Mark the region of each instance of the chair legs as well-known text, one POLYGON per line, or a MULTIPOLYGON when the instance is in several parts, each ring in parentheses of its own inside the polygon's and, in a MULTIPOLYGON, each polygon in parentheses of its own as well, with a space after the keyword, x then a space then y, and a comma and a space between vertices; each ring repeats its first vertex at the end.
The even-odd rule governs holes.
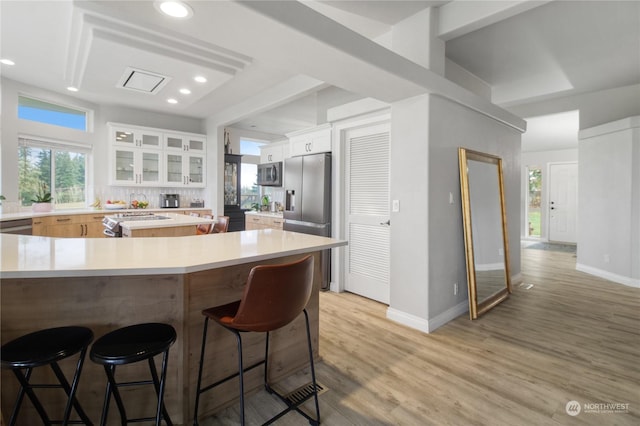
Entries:
POLYGON ((153 358, 149 358, 148 361, 152 380, 148 381, 127 382, 118 384, 115 379, 116 365, 104 365, 104 369, 107 377, 107 382, 100 424, 102 426, 106 425, 107 421, 111 395, 113 394, 120 415, 122 426, 126 425, 128 421, 135 422, 133 421, 155 420, 155 425, 160 425, 163 418, 167 424, 171 426, 172 422, 164 404, 164 393, 168 354, 168 350, 163 353, 163 359, 160 379, 159 379, 153 358), (127 420, 126 410, 118 388, 120 386, 147 385, 153 383, 158 399, 158 404, 154 418, 135 419, 127 420))
POLYGON ((195 402, 194 418, 193 425, 198 426, 198 412, 200 395, 206 391, 211 389, 237 376, 239 377, 240 407, 240 424, 245 426, 244 373, 264 363, 264 386, 266 391, 277 396, 281 401, 287 405, 285 409, 269 420, 263 425, 268 425, 274 422, 289 412, 295 410, 303 416, 313 425, 320 425, 320 414, 318 396, 318 388, 316 380, 314 364, 312 344, 308 314, 305 308, 304 311, 306 331, 311 374, 312 378, 313 392, 305 398, 293 404, 283 396, 276 392, 268 383, 268 374, 269 332, 266 332, 265 347, 265 355, 264 360, 245 368, 243 362, 241 333, 237 330, 225 327, 236 336, 238 356, 238 372, 203 388, 202 387, 202 376, 204 360, 206 340, 209 318, 205 317, 201 350, 195 402), (308 400, 312 395, 315 399, 316 419, 313 418, 299 408, 299 406, 308 400))
POLYGON ((18 413, 24 398, 25 393, 31 401, 42 420, 44 424, 52 424, 44 408, 33 391, 36 388, 62 388, 67 395, 67 401, 62 421, 55 422, 65 425, 71 423, 82 423, 86 425, 91 425, 93 424, 84 411, 75 396, 87 349, 86 346, 80 353, 71 386, 69 383, 60 368, 57 362, 51 362, 50 365, 60 384, 59 385, 43 384, 30 384, 29 381, 34 368, 27 368, 25 374, 19 369, 12 369, 21 386, 9 421, 9 426, 13 426, 16 424, 18 413), (72 406, 75 410, 82 421, 69 421, 72 406))

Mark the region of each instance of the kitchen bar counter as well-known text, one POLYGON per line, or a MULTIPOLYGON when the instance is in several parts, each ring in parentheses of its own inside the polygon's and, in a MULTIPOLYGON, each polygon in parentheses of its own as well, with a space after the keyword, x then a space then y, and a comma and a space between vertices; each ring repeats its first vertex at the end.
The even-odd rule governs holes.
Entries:
MULTIPOLYGON (((141 322, 165 322, 174 326, 179 337, 171 349, 165 402, 173 421, 178 425, 191 423, 203 322, 202 309, 236 300, 241 297, 249 271, 254 265, 287 263, 312 253, 315 259, 314 291, 307 307, 310 316, 314 353, 318 355, 318 293, 322 279, 320 250, 346 245, 345 241, 277 230, 251 231, 184 237, 86 239, 76 238, 50 238, 4 234, 0 235, 1 254, 0 313, 2 343, 37 329, 76 324, 90 327, 97 338, 113 329, 141 322)), ((307 366, 305 330, 299 319, 273 334, 270 346, 273 363, 269 373, 272 380, 277 381, 307 366)), ((238 367, 234 357, 235 341, 232 334, 212 326, 206 358, 205 381, 217 380, 238 367)), ((87 359, 79 385, 78 398, 90 417, 98 423, 106 382, 103 369, 87 359)), ((201 404, 203 416, 209 415, 238 398, 237 380, 204 394, 201 404)), ((126 398, 132 416, 145 415, 138 410, 153 410, 153 394, 134 388, 126 398)), ((17 391, 16 379, 6 370, 2 370, 1 412, 9 413, 17 391)), ((263 334, 249 334, 243 337, 246 343, 245 359, 248 364, 263 358, 263 334)), ((21 424, 38 423, 37 412, 26 402, 21 411, 21 424)), ((258 369, 246 377, 246 390, 260 389, 262 371, 258 369)), ((140 364, 126 367, 143 375, 148 373, 147 366, 140 364)), ((64 399, 60 396, 51 396, 46 403, 64 406, 64 399)), ((108 424, 117 424, 118 416, 114 410, 108 424)), ((70 359, 62 369, 74 367, 70 359)), ((53 374, 44 369, 40 374, 45 376, 53 374)))
POLYGON ((189 237, 127 238, 94 239, 70 238, 55 238, 0 234, 1 257, 0 272, 3 279, 12 278, 143 275, 156 274, 183 274, 314 251, 346 245, 343 241, 297 233, 269 229, 204 235, 189 237))

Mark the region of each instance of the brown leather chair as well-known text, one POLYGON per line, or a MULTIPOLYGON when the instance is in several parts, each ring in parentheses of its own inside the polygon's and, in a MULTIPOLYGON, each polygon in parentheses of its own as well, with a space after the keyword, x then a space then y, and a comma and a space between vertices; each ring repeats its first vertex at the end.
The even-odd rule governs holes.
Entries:
POLYGON ((244 388, 243 373, 264 363, 264 385, 267 392, 277 395, 288 407, 264 424, 268 424, 293 410, 301 414, 313 425, 320 425, 320 416, 312 346, 308 315, 305 308, 311 295, 313 284, 314 261, 313 256, 309 255, 300 260, 288 264, 274 265, 262 265, 254 267, 250 272, 241 300, 203 310, 201 314, 205 315, 194 415, 194 425, 198 425, 198 414, 199 398, 202 393, 239 376, 241 425, 245 425, 244 402, 244 388), (297 318, 302 313, 304 313, 313 390, 304 399, 294 402, 287 399, 272 388, 267 381, 269 347, 269 332, 287 325, 297 318), (239 367, 238 372, 207 386, 202 387, 202 376, 208 323, 211 319, 236 335, 239 367), (266 332, 265 356, 263 360, 245 368, 242 359, 242 332, 266 332), (315 398, 316 418, 312 418, 298 407, 313 396, 315 398))
POLYGON ((229 224, 229 217, 227 216, 219 216, 216 222, 214 223, 212 233, 222 233, 227 232, 229 224))
MULTIPOLYGON (((214 223, 210 223, 206 224, 202 224, 198 225, 196 231, 197 231, 197 235, 205 235, 211 233, 213 229, 214 223)), ((208 219, 213 219, 213 216, 208 214, 203 214, 202 217, 208 219)))

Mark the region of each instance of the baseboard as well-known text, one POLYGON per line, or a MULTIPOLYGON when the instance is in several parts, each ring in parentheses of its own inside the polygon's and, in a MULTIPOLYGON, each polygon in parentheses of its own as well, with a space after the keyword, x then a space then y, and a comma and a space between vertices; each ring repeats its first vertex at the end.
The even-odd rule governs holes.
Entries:
POLYGON ((511 276, 511 282, 512 286, 522 283, 523 279, 522 274, 520 273, 511 276))
POLYGON ((434 319, 429 320, 389 307, 387 310, 387 318, 393 321, 417 330, 427 333, 431 332, 468 311, 468 301, 465 301, 458 304, 433 318, 434 319))
POLYGON ((636 288, 640 288, 640 280, 631 278, 616 274, 596 268, 589 266, 583 264, 577 263, 576 268, 577 271, 583 272, 617 283, 636 288))

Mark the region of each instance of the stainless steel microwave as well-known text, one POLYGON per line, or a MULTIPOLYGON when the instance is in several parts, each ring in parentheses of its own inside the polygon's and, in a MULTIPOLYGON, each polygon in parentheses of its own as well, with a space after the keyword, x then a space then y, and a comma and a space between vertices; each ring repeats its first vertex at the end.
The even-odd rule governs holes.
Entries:
POLYGON ((282 162, 273 162, 275 163, 258 164, 258 169, 257 184, 263 186, 282 186, 282 162))

